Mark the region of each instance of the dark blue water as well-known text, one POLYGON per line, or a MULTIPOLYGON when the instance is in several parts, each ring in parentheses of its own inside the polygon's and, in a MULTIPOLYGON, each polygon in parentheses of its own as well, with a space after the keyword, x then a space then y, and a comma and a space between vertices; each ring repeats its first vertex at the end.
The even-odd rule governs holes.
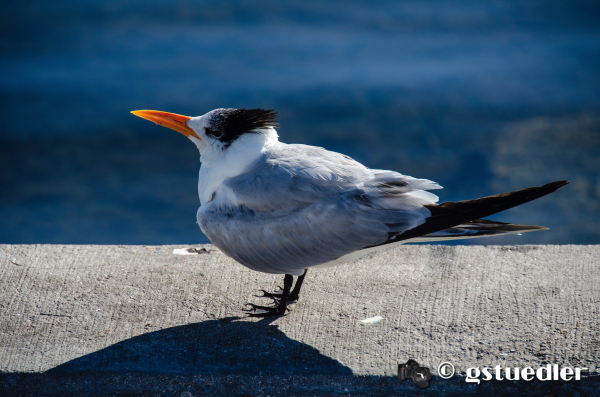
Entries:
POLYGON ((130 115, 132 109, 156 109, 195 116, 218 107, 275 108, 280 112, 280 140, 323 146, 349 155, 371 167, 393 169, 409 175, 436 180, 446 188, 438 193, 442 201, 469 199, 564 179, 573 182, 555 194, 493 217, 497 220, 548 226, 550 231, 471 243, 600 243, 600 9, 597 1, 496 1, 489 4, 477 1, 419 1, 409 2, 313 1, 200 2, 186 1, 85 1, 66 2, 26 1, 3 6, 0 27, 0 243, 170 244, 207 242, 196 226, 198 153, 183 136, 130 115))

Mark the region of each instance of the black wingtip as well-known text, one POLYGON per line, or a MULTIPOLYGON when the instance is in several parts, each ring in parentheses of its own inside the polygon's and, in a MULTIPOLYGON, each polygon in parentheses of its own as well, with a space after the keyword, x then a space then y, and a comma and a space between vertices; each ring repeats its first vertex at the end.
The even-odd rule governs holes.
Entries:
POLYGON ((548 183, 541 187, 549 190, 548 194, 549 193, 553 192, 566 185, 569 184, 569 181, 565 180, 559 180, 561 181, 556 181, 548 183))
POLYGON ((389 240, 384 243, 395 242, 434 233, 438 231, 450 228, 475 219, 480 219, 517 206, 537 199, 554 192, 563 186, 567 185, 569 182, 565 180, 561 180, 548 183, 542 186, 537 186, 477 199, 454 202, 446 202, 436 205, 426 205, 425 207, 430 210, 431 216, 427 218, 425 223, 415 228, 397 235, 392 235, 389 240))
POLYGON ((561 181, 556 181, 545 184, 544 187, 554 187, 559 188, 568 184, 569 184, 569 181, 565 180, 559 180, 561 181))

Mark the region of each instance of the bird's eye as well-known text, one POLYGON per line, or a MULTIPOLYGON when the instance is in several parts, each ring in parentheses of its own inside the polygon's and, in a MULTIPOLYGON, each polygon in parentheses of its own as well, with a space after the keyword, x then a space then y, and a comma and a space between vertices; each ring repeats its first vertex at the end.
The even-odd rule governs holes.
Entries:
POLYGON ((209 128, 205 128, 205 132, 208 136, 212 136, 218 138, 222 136, 222 132, 217 130, 214 130, 209 128))

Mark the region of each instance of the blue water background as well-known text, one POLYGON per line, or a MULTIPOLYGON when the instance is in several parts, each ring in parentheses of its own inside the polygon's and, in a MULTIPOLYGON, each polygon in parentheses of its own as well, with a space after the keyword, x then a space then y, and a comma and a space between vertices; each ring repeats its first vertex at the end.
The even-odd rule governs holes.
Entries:
POLYGON ((344 153, 373 168, 393 169, 408 175, 435 180, 445 188, 438 192, 442 202, 469 199, 565 179, 572 183, 553 195, 491 217, 496 220, 551 227, 549 231, 469 242, 483 244, 600 244, 600 4, 596 1, 204 1, 79 1, 25 1, 2 5, 0 23, 0 243, 173 244, 208 242, 196 226, 198 152, 185 137, 130 115, 131 110, 156 109, 194 116, 218 107, 273 108, 279 111, 281 141, 316 145, 344 153))

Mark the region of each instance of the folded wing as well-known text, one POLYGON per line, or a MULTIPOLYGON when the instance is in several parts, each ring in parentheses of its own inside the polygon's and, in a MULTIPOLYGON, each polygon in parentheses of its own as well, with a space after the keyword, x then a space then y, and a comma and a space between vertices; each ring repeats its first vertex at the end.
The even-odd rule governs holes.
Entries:
POLYGON ((438 197, 424 190, 440 188, 437 184, 428 180, 414 178, 390 171, 371 170, 345 156, 322 149, 300 145, 285 145, 263 155, 246 173, 226 181, 225 185, 234 192, 239 205, 231 208, 212 208, 203 204, 198 215, 199 225, 213 243, 230 256, 250 268, 269 273, 301 274, 304 269, 330 261, 365 247, 385 243, 390 237, 414 228, 424 223, 431 213, 425 206, 436 203, 438 197))

